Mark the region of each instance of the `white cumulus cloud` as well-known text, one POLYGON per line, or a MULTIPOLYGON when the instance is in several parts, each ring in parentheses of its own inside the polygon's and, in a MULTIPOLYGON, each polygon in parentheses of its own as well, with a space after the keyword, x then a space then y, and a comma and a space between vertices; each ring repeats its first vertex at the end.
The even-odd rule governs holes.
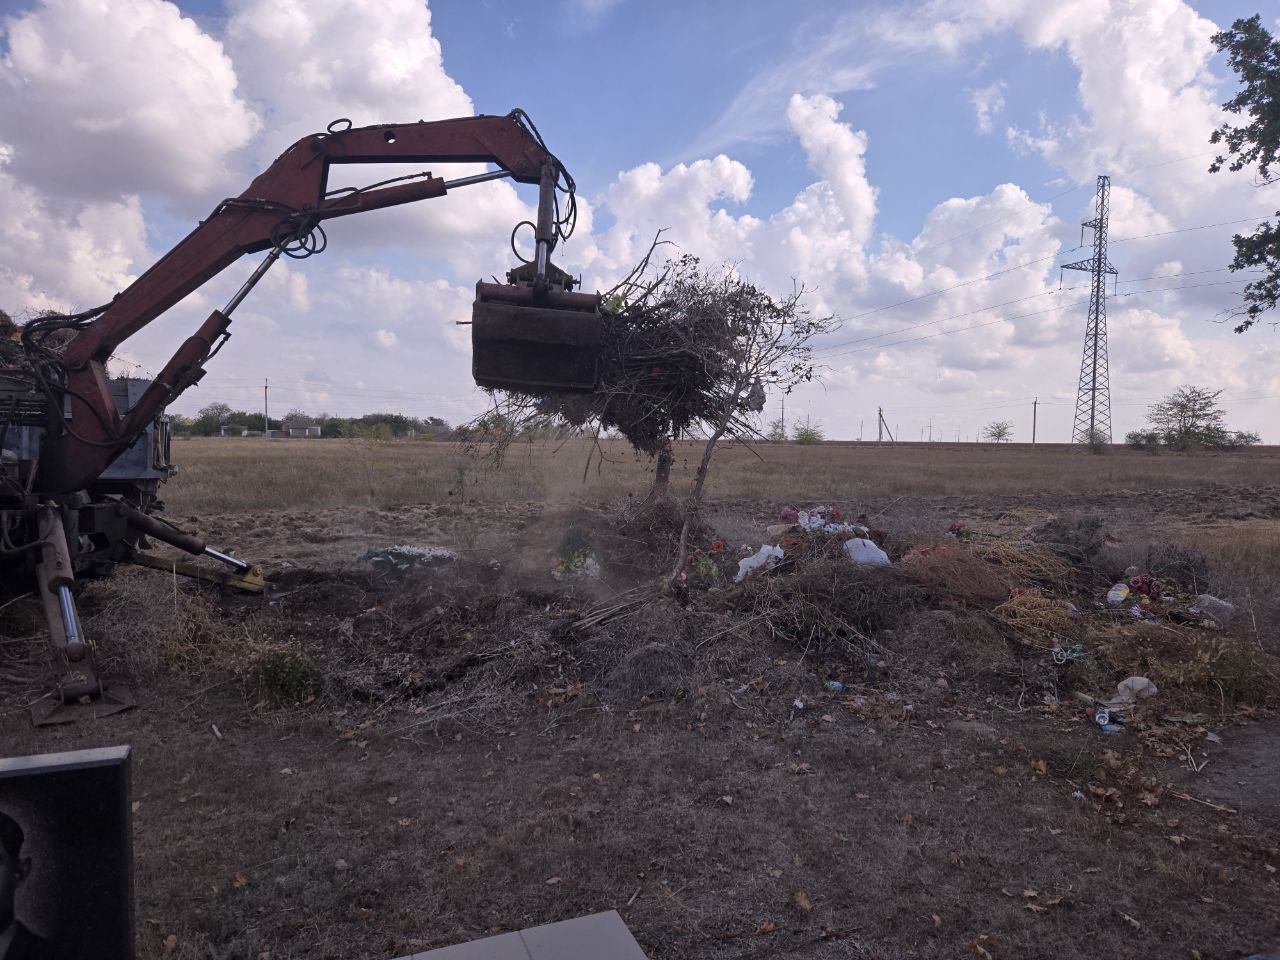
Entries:
POLYGON ((227 159, 252 139, 260 122, 238 93, 236 71, 220 45, 170 3, 159 0, 44 0, 33 10, 1 21, 7 53, 0 61, 0 139, 12 150, 11 173, 28 183, 63 196, 97 197, 140 192, 202 193, 226 188, 227 159))

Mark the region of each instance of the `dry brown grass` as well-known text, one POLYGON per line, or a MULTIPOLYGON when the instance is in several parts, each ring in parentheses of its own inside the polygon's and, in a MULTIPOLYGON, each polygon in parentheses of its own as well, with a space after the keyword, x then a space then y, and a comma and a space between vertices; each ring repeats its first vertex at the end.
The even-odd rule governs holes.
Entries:
MULTIPOLYGON (((163 490, 166 501, 176 513, 235 509, 375 505, 456 500, 483 502, 589 499, 600 501, 647 492, 652 464, 619 441, 603 444, 609 461, 584 469, 588 443, 515 445, 501 469, 491 469, 451 444, 414 441, 279 441, 203 438, 175 442, 173 455, 182 472, 163 490)), ((740 444, 721 447, 708 485, 712 500, 771 499, 801 503, 833 500, 855 504, 895 497, 936 495, 1091 494, 1130 490, 1273 484, 1280 471, 1280 449, 1264 448, 1237 454, 1153 457, 1121 450, 1104 457, 1084 456, 1066 448, 938 444, 889 446, 832 444, 811 447, 762 444, 751 450, 740 444)), ((687 483, 695 469, 700 444, 678 444, 674 483, 687 483)))
POLYGON ((944 543, 917 548, 905 557, 902 566, 906 576, 923 586, 946 605, 989 609, 1005 601, 1009 597, 1014 582, 1010 574, 981 558, 971 549, 960 544, 944 543))

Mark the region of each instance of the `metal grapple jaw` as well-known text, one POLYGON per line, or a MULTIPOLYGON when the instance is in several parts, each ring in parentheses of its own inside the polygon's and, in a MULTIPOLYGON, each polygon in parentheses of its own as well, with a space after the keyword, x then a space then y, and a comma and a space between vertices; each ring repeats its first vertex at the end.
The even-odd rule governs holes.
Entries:
POLYGON ((574 279, 551 263, 550 256, 560 235, 555 213, 555 196, 559 167, 549 160, 542 168, 533 260, 508 272, 506 284, 478 282, 472 316, 473 377, 479 386, 523 392, 568 391, 591 392, 597 388, 601 334, 601 296, 573 291, 574 279))
POLYGON ((564 391, 590 392, 597 388, 601 331, 600 295, 572 292, 557 282, 540 291, 533 281, 516 281, 508 284, 477 282, 472 318, 473 378, 479 386, 523 392, 564 391))

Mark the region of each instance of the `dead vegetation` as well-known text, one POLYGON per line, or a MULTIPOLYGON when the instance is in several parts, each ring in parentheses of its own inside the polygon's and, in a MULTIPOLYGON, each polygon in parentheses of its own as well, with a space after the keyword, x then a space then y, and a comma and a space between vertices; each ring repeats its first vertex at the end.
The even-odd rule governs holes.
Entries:
MULTIPOLYGON (((871 515, 894 566, 861 569, 841 557, 838 538, 799 537, 773 572, 732 583, 740 541, 773 520, 776 504, 719 501, 691 542, 705 562, 684 590, 666 598, 648 587, 668 568, 680 518, 623 501, 424 512, 398 506, 351 517, 297 511, 204 521, 278 546, 274 596, 263 603, 137 571, 88 588, 82 607, 109 663, 145 693, 143 709, 109 730, 57 733, 59 748, 104 737, 136 743, 140 953, 145 958, 378 955, 390 956, 601 909, 619 908, 653 958, 982 956, 1053 957, 1065 941, 1123 957, 1173 943, 1216 957, 1255 947, 1268 935, 1280 850, 1275 822, 1231 807, 1177 774, 1211 729, 1225 737, 1280 708, 1280 671, 1247 612, 1226 627, 1143 621, 1102 601, 1108 585, 1148 547, 1115 522, 1033 505, 900 504, 883 492, 848 511, 871 515), (354 561, 368 546, 413 541, 426 531, 448 534, 463 558, 445 566, 382 573, 354 561), (1106 699, 1128 675, 1147 676, 1161 689, 1120 734, 1104 734, 1075 695, 1106 699), (551 565, 563 550, 590 550, 600 561, 601 577, 552 578, 551 565), (973 530, 969 540, 945 535, 957 515, 973 530)), ((1235 601, 1270 571, 1265 535, 1152 543, 1153 570, 1179 594, 1214 590, 1235 601)), ((31 644, 0 647, 21 652, 34 676, 31 644)))

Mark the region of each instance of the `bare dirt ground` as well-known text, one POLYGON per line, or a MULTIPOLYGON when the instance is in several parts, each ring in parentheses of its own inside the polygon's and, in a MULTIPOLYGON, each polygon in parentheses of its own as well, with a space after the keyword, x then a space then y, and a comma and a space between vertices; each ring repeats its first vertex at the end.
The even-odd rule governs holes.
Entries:
POLYGON ((1163 957, 1237 958, 1280 940, 1279 701, 1280 455, 1263 452, 1239 458, 1083 458, 1064 451, 769 449, 764 458, 728 451, 700 543, 758 544, 782 504, 830 503, 866 519, 896 564, 871 572, 833 558, 830 544, 797 543, 792 563, 737 587, 718 576, 673 599, 628 592, 661 570, 662 531, 635 521, 644 468, 624 458, 582 481, 582 456, 540 451, 493 474, 426 445, 178 444, 185 472, 168 493, 171 519, 264 564, 276 587, 268 599, 233 596, 138 569, 86 588, 81 603, 107 661, 138 690, 141 709, 94 724, 33 731, 24 719, 42 649, 21 603, 0 613, 6 710, 0 728, 7 754, 124 743, 134 746, 138 948, 142 958, 384 958, 601 910, 618 909, 651 958, 1163 957), (1135 563, 1184 592, 1208 590, 1236 602, 1240 615, 1225 630, 1171 620, 1140 621, 1099 604, 1116 574, 1135 563), (1149 675, 1161 690, 1119 734, 1103 733, 1074 694, 1104 695, 1130 673, 1149 675), (358 559, 367 549, 408 543, 452 547, 459 561, 400 573, 377 571, 358 559), (548 571, 571 529, 602 562, 601 579, 556 581, 548 571), (1059 616, 1050 630, 1014 618, 1006 602, 1019 597, 1059 616), (1085 657, 1059 666, 1048 647, 1080 642, 1085 657), (964 541, 945 536, 955 520, 967 527, 964 541))

